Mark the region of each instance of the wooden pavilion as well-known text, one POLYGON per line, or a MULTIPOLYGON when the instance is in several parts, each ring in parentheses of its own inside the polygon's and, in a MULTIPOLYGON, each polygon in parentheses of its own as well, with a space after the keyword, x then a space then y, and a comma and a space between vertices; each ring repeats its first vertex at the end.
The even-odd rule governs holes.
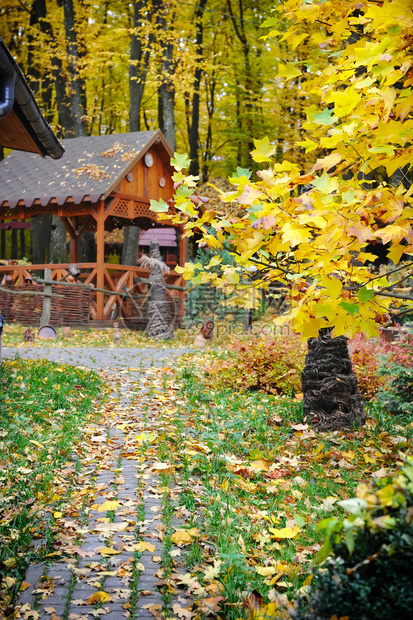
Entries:
MULTIPOLYGON (((91 294, 90 319, 102 324, 128 311, 123 296, 107 294, 111 292, 133 291, 142 295, 148 288, 138 280, 148 278, 148 271, 137 267, 105 263, 105 232, 126 226, 137 226, 144 231, 154 227, 174 229, 176 233, 172 251, 173 263, 184 265, 186 258, 186 239, 182 237, 182 230, 168 222, 160 221, 150 209, 150 199, 169 201, 173 194, 172 168, 170 164, 171 150, 160 130, 112 135, 85 137, 62 140, 66 155, 60 160, 43 159, 29 153, 14 151, 0 164, 0 219, 11 221, 25 221, 38 214, 54 214, 60 218, 70 236, 71 244, 71 263, 75 263, 81 272, 80 279, 82 283, 94 286, 97 290, 91 294), (96 232, 96 263, 78 263, 79 238, 88 231, 96 232)), ((38 265, 0 265, 0 279, 7 275, 10 283, 22 286, 33 271, 38 272, 47 267, 52 270, 52 279, 57 282, 68 276, 69 263, 38 265)), ((183 292, 178 289, 184 284, 181 276, 172 269, 167 277, 167 284, 178 287, 172 293, 180 299, 181 314, 183 311, 183 292)))

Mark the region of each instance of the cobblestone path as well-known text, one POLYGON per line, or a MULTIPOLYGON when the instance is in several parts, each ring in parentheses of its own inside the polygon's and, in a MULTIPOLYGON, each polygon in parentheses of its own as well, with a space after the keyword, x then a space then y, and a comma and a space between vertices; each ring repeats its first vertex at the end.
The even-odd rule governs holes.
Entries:
MULTIPOLYGON (((24 357, 43 358, 95 368, 116 369, 101 371, 113 390, 105 407, 111 410, 111 423, 101 426, 91 424, 96 441, 103 445, 110 445, 110 462, 106 459, 95 466, 96 479, 93 475, 94 504, 82 517, 79 541, 67 558, 29 566, 25 579, 25 589, 20 595, 17 607, 20 611, 20 617, 38 620, 91 620, 96 617, 105 620, 122 620, 126 618, 158 619, 163 605, 162 593, 155 587, 158 580, 162 550, 161 496, 157 491, 158 480, 150 474, 151 461, 145 463, 145 457, 134 456, 127 443, 127 426, 132 426, 137 433, 151 427, 151 417, 156 415, 156 410, 147 406, 149 383, 141 369, 153 366, 164 366, 171 363, 175 356, 186 351, 169 349, 148 350, 124 349, 115 353, 112 349, 105 350, 57 349, 41 349, 23 350, 24 357), (108 502, 118 502, 113 518, 112 505, 108 502)), ((80 527, 68 517, 64 522, 64 528, 80 527)), ((16 352, 6 348, 4 357, 10 357, 16 352)), ((17 348, 16 353, 22 355, 22 350, 17 348)))

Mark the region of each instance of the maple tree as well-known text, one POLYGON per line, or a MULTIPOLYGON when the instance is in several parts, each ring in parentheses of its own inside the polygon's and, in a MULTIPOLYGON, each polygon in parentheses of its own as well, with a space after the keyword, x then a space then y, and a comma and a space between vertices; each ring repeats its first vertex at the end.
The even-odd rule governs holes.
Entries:
MULTIPOLYGON (((222 210, 198 210, 191 199, 197 180, 182 173, 188 163, 185 156, 175 156, 176 220, 185 221, 188 237, 196 230, 203 232, 203 242, 215 250, 229 249, 235 257, 235 266, 222 265, 221 274, 215 271, 221 260, 217 254, 192 282, 207 282, 234 291, 233 303, 248 304, 251 285, 266 288, 276 280, 291 292, 291 307, 286 316, 277 319, 278 325, 287 322, 305 338, 316 337, 322 328, 332 330, 332 336, 351 336, 360 331, 368 337, 378 335, 378 322, 386 321, 390 314, 399 315, 412 307, 413 297, 407 285, 411 272, 413 247, 411 161, 411 131, 413 119, 413 64, 412 43, 413 11, 409 0, 377 2, 332 1, 325 3, 290 0, 278 9, 293 23, 284 31, 274 29, 268 36, 278 37, 294 49, 305 42, 316 50, 308 61, 279 64, 278 75, 282 81, 305 75, 301 88, 306 96, 318 96, 319 104, 306 107, 306 139, 297 143, 301 148, 320 157, 306 174, 295 160, 274 161, 276 147, 266 138, 255 141, 252 160, 266 167, 257 172, 257 180, 253 180, 251 171, 239 168, 229 179, 234 191, 221 192, 222 210), (387 274, 375 272, 373 248, 380 245, 384 246, 391 265, 387 274), (253 284, 243 281, 245 270, 253 264, 258 270, 253 284)), ((196 265, 188 263, 181 270, 186 279, 192 279, 196 265)), ((266 21, 266 26, 280 25, 279 16, 266 21)), ((153 210, 164 211, 166 206, 153 203, 153 210)))

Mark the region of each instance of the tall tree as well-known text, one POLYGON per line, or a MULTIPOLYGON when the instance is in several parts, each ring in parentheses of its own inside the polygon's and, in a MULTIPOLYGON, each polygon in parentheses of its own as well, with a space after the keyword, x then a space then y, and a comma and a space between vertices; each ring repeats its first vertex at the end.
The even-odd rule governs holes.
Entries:
POLYGON ((174 47, 174 33, 172 27, 176 17, 176 13, 171 3, 167 3, 163 4, 162 0, 154 0, 154 5, 157 27, 157 38, 160 51, 160 74, 159 97, 160 123, 166 139, 172 150, 175 151, 176 147, 175 104, 175 93, 176 91, 174 79, 175 71, 175 63, 173 55, 174 47))
POLYGON ((129 68, 129 94, 130 98, 129 111, 129 131, 141 131, 141 105, 148 71, 152 42, 153 44, 154 33, 150 25, 152 14, 151 8, 142 0, 133 0, 133 29, 131 37, 129 68), (146 29, 142 26, 146 21, 146 29))
MULTIPOLYGON (((253 181, 251 171, 240 170, 230 179, 235 191, 221 194, 223 202, 233 203, 229 216, 211 210, 197 216, 187 191, 180 189, 176 202, 180 215, 175 218, 187 221, 187 235, 195 229, 203 231, 205 242, 213 249, 228 248, 236 259, 234 268, 222 267, 220 278, 206 266, 202 281, 233 290, 239 303, 246 303, 249 288, 241 282, 243 273, 253 264, 258 270, 255 285, 265 289, 275 280, 291 292, 291 310, 278 320, 279 325, 287 322, 305 338, 316 338, 320 332, 326 333, 323 364, 323 384, 326 390, 322 395, 323 411, 310 411, 316 420, 339 418, 345 424, 363 421, 357 394, 341 393, 338 409, 334 409, 334 395, 341 391, 330 382, 332 368, 328 344, 330 337, 351 336, 358 332, 376 337, 381 323, 413 309, 413 296, 408 282, 413 272, 413 191, 407 174, 412 170, 411 126, 413 121, 413 97, 411 93, 413 57, 411 34, 413 26, 413 8, 407 0, 378 4, 372 0, 357 6, 350 0, 309 5, 305 0, 289 0, 281 8, 294 23, 282 36, 294 48, 308 37, 321 56, 312 55, 310 73, 305 66, 305 90, 319 93, 319 105, 306 107, 306 139, 297 145, 320 153, 320 157, 311 169, 302 174, 300 161, 273 162, 276 148, 267 138, 256 141, 251 155, 257 164, 265 164, 253 181), (378 276, 374 269, 375 255, 370 252, 371 243, 387 245, 387 257, 393 265, 388 274, 378 276), (405 171, 394 178, 394 186, 383 180, 382 169, 391 178, 399 168, 405 171), (318 32, 307 27, 316 20, 320 24, 318 32), (323 51, 328 46, 328 66, 323 51), (355 30, 359 36, 350 39, 355 30)), ((304 67, 288 63, 279 66, 280 78, 301 76, 304 67)), ((181 171, 189 163, 179 156, 174 183, 194 185, 181 171)), ((188 280, 194 272, 194 264, 188 264, 180 270, 188 280)))
MULTIPOLYGON (((67 51, 67 65, 68 84, 70 91, 70 103, 72 115, 74 122, 74 136, 77 137, 87 135, 85 120, 85 109, 83 104, 82 95, 84 88, 80 74, 80 65, 79 52, 75 22, 75 18, 73 0, 62 0, 64 12, 64 21, 66 37, 67 51)), ((66 137, 71 137, 68 132, 66 129, 66 137)))
POLYGON ((199 162, 199 133, 200 111, 200 95, 201 79, 203 71, 202 63, 203 49, 203 25, 204 9, 208 0, 200 0, 194 14, 194 20, 196 27, 195 48, 196 62, 194 77, 192 103, 192 114, 189 135, 189 146, 191 162, 190 166, 189 173, 195 175, 199 175, 200 167, 199 162))

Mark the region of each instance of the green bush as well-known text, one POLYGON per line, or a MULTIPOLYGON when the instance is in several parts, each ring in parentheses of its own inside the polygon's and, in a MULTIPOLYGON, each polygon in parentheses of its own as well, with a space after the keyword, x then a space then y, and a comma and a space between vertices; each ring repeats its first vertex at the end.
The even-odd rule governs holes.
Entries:
POLYGON ((359 484, 356 497, 338 503, 351 514, 345 517, 325 519, 319 524, 318 529, 326 529, 325 544, 315 557, 315 563, 325 562, 316 571, 308 593, 296 601, 295 620, 326 620, 335 617, 346 617, 350 620, 411 620, 413 607, 413 457, 404 456, 400 471, 394 476, 375 480, 369 485, 359 484))
POLYGON ((293 395, 301 391, 300 375, 304 366, 305 346, 295 334, 271 337, 253 336, 243 341, 234 341, 229 358, 218 365, 213 363, 208 372, 217 388, 230 388, 240 391, 262 391, 267 393, 293 395))
POLYGON ((381 367, 379 372, 386 382, 378 394, 378 400, 389 412, 398 415, 407 415, 412 416, 413 412, 413 334, 409 334, 397 342, 397 351, 390 356, 390 361, 381 367))

